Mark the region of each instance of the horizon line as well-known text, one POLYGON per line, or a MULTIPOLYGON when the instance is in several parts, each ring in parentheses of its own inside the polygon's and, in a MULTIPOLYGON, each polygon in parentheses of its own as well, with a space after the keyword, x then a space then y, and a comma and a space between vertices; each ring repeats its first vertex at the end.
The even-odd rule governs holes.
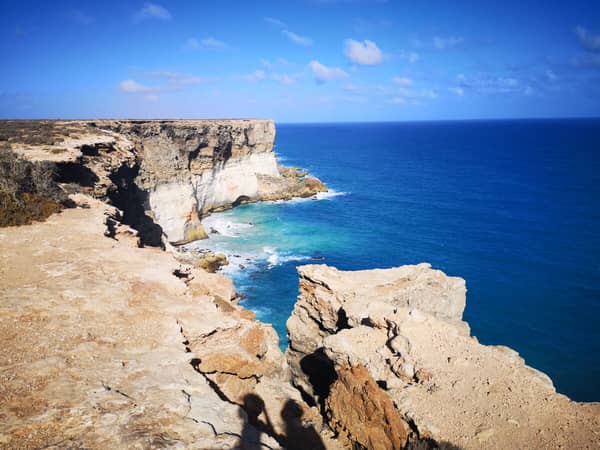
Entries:
POLYGON ((122 117, 68 118, 0 118, 0 122, 9 121, 100 121, 108 121, 112 120, 117 121, 225 121, 272 120, 277 124, 292 125, 342 124, 413 123, 450 122, 480 122, 503 121, 541 121, 564 120, 599 120, 600 116, 548 116, 546 117, 493 117, 471 118, 459 118, 453 119, 449 118, 435 119, 402 119, 380 120, 358 120, 326 121, 279 121, 275 119, 266 117, 240 117, 234 118, 230 117, 212 118, 183 118, 179 117, 151 118, 122 117))

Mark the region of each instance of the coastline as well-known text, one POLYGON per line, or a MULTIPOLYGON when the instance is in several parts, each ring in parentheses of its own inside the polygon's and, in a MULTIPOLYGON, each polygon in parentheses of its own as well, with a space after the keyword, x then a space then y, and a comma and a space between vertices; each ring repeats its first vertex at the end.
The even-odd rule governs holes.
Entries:
MULTIPOLYGON (((137 220, 126 220, 139 196, 153 178, 167 176, 158 165, 160 153, 150 153, 153 166, 147 168, 128 140, 111 134, 110 147, 105 140, 89 149, 79 139, 65 155, 92 171, 98 179, 70 198, 78 207, 64 210, 43 222, 0 230, 4 279, 0 324, 6 344, 2 356, 5 394, 0 410, 6 424, 0 429, 0 446, 33 448, 57 442, 74 446, 107 447, 174 445, 228 448, 250 443, 284 448, 290 436, 289 404, 293 404, 302 430, 315 432, 325 448, 341 448, 375 439, 385 447, 401 448, 412 441, 432 445, 444 441, 467 448, 518 448, 535 435, 538 448, 561 445, 570 448, 596 445, 600 403, 576 403, 555 392, 548 377, 528 367, 512 349, 481 346, 461 318, 465 303, 464 282, 424 265, 346 273, 323 265, 300 267, 301 294, 287 326, 292 340, 284 356, 273 327, 256 320, 254 314, 240 306, 232 280, 177 261, 173 249, 165 242, 166 252, 147 244, 137 220), (373 401, 382 406, 384 416, 365 415, 373 401), (113 199, 123 200, 124 211, 106 204, 113 199), (262 400, 262 409, 255 416, 250 401, 262 400), (554 421, 557 411, 567 419, 559 428, 554 421), (126 177, 123 168, 137 170, 136 177, 126 177), (356 412, 362 421, 346 422, 356 412), (385 436, 368 434, 382 427, 385 436), (511 412, 497 420, 497 411, 511 412)), ((197 161, 203 171, 187 174, 193 160, 170 186, 185 194, 190 179, 226 165, 216 145, 210 160, 197 161)), ((150 209, 140 213, 169 228, 173 226, 166 217, 172 213, 182 228, 201 222, 149 199, 150 209)), ((202 198, 194 194, 184 198, 198 213, 202 198)), ((184 133, 199 133, 183 124, 184 133)), ((214 186, 205 192, 224 192, 214 186)))

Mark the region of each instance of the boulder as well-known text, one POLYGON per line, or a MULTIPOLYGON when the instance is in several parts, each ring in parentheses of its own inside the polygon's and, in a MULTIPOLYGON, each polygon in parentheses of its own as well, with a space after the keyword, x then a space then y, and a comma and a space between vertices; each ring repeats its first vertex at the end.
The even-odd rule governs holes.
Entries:
POLYGON ((403 449, 407 441, 410 429, 408 425, 401 417, 387 393, 380 388, 364 366, 360 365, 355 367, 347 366, 340 368, 337 373, 338 378, 333 385, 330 393, 325 402, 325 410, 328 423, 343 444, 349 448, 363 448, 377 450, 399 450, 403 449))

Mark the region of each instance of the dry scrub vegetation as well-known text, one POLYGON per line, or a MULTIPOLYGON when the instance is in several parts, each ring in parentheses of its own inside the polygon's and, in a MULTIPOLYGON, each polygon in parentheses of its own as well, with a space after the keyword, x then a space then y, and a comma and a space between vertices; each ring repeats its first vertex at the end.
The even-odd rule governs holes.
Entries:
POLYGON ((9 144, 0 142, 0 227, 28 224, 36 220, 43 220, 52 214, 61 210, 68 202, 66 195, 55 181, 55 166, 48 162, 31 162, 20 157, 10 150, 9 144))

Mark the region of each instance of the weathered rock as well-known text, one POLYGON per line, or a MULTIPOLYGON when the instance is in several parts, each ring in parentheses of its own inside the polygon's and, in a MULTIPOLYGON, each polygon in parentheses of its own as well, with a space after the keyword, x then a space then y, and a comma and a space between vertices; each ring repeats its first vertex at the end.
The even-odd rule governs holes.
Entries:
POLYGON ((211 252, 207 252, 200 256, 196 263, 197 267, 201 268, 206 271, 211 273, 215 273, 222 267, 229 264, 227 257, 223 253, 215 254, 211 252))
MULTIPOLYGON (((432 270, 427 263, 414 266, 405 266, 393 269, 350 272, 345 272, 323 265, 313 265, 303 266, 298 269, 300 276, 300 297, 287 324, 290 339, 287 355, 295 384, 309 395, 317 397, 313 384, 309 382, 310 373, 324 371, 327 364, 322 358, 325 338, 347 328, 367 326, 372 330, 374 326, 383 330, 383 336, 387 336, 388 323, 409 313, 416 317, 421 310, 452 322, 464 332, 469 328, 460 320, 465 306, 465 284, 463 279, 445 276, 441 271, 432 270)), ((371 357, 383 361, 391 356, 391 350, 379 338, 374 341, 382 343, 378 350, 367 338, 360 354, 370 349, 372 353, 371 357)), ((357 364, 356 359, 344 363, 357 364)), ((358 344, 352 341, 350 347, 358 344)))
POLYGON ((125 213, 124 222, 138 230, 141 244, 159 245, 162 238, 178 245, 207 237, 199 218, 211 212, 230 208, 238 204, 263 200, 274 200, 309 196, 326 189, 320 181, 295 170, 284 170, 286 177, 280 174, 273 148, 276 129, 272 120, 248 120, 156 120, 140 121, 118 120, 80 121, 52 121, 52 142, 48 145, 22 143, 24 136, 15 136, 8 145, 16 151, 33 160, 44 160, 56 163, 67 176, 64 181, 78 183, 80 191, 101 198, 108 198, 125 213))
POLYGON ((333 385, 330 393, 325 402, 325 407, 328 423, 332 430, 338 434, 340 440, 349 448, 365 448, 375 450, 379 449, 384 450, 388 449, 401 450, 406 444, 409 432, 409 426, 400 416, 388 395, 380 388, 364 366, 360 365, 355 367, 342 367, 337 371, 338 378, 333 385))
MULTIPOLYGON (((0 336, 3 344, 0 350, 0 448, 32 448, 55 447, 86 448, 237 448, 244 439, 255 448, 261 443, 274 448, 280 447, 274 438, 254 428, 243 409, 222 399, 209 381, 195 370, 190 363, 194 356, 186 350, 186 326, 194 330, 219 325, 234 327, 244 311, 233 304, 233 313, 219 306, 233 295, 232 282, 222 276, 191 269, 185 272, 170 253, 150 248, 137 248, 135 237, 117 227, 113 238, 104 237, 106 216, 115 214, 113 209, 95 200, 79 196, 76 201, 88 207, 66 210, 43 223, 0 229, 0 336), (214 292, 223 296, 219 302, 214 292)), ((251 335, 246 346, 253 351, 267 346, 266 356, 276 349, 277 343, 265 344, 251 335)), ((253 330, 252 321, 245 319, 247 330, 253 330)))
POLYGON ((198 222, 199 223, 190 224, 186 226, 184 233, 184 237, 181 241, 172 242, 173 245, 178 246, 187 244, 191 242, 208 238, 208 235, 205 230, 202 224, 198 222))
POLYGON ((203 309, 204 320, 200 322, 183 318, 180 321, 190 354, 194 357, 194 368, 216 387, 221 395, 229 402, 244 406, 249 395, 257 397, 263 402, 264 423, 268 423, 274 435, 285 437, 287 424, 281 414, 287 402, 292 401, 299 405, 305 420, 309 421, 315 429, 320 430, 322 426, 322 420, 316 409, 308 407, 303 401, 298 391, 291 386, 286 361, 278 345, 278 338, 274 329, 269 325, 265 325, 245 316, 240 308, 227 309, 228 315, 225 319, 221 317, 223 308, 217 302, 213 311, 209 305, 203 309))
MULTIPOLYGON (((295 384, 318 402, 332 403, 331 395, 338 395, 341 389, 336 379, 348 365, 364 365, 369 374, 389 395, 403 420, 410 423, 420 441, 413 448, 428 447, 427 439, 445 443, 442 448, 486 449, 549 448, 595 448, 600 446, 600 403, 576 403, 557 393, 546 375, 525 365, 516 352, 505 347, 485 346, 469 335, 468 325, 461 320, 465 302, 465 285, 462 279, 448 277, 424 264, 393 269, 353 272, 343 272, 324 266, 300 266, 300 295, 288 323, 289 347, 286 354, 295 384)), ((361 402, 354 402, 344 415, 351 414, 350 410, 361 402)), ((343 428, 341 418, 337 427, 343 428)))

